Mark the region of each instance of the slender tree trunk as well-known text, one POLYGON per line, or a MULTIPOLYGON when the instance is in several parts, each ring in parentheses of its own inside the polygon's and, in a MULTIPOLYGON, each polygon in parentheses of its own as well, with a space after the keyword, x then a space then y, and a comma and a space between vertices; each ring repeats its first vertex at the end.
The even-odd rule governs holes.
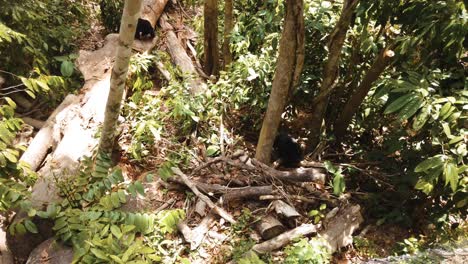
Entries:
POLYGON ((205 0, 204 9, 204 70, 207 75, 213 75, 217 76, 219 71, 219 59, 218 36, 218 22, 217 18, 218 14, 218 0, 205 0))
POLYGON ((330 36, 329 43, 329 53, 328 58, 323 70, 323 81, 322 81, 319 94, 314 98, 312 108, 312 113, 310 131, 309 137, 308 150, 313 149, 319 142, 323 120, 325 115, 328 104, 328 99, 331 92, 336 87, 335 82, 338 75, 339 64, 342 48, 346 37, 346 33, 349 27, 355 9, 359 0, 345 0, 343 4, 342 12, 339 20, 330 36))
POLYGON ((271 156, 271 152, 275 136, 281 120, 281 115, 283 111, 290 93, 298 83, 304 62, 304 28, 303 5, 303 0, 287 0, 283 31, 281 37, 276 69, 272 85, 272 89, 266 113, 264 118, 256 151, 256 159, 266 164, 270 163, 271 156))
POLYGON ((373 84, 380 76, 389 64, 393 55, 393 51, 386 48, 380 52, 369 69, 366 73, 361 83, 346 104, 341 114, 335 123, 334 128, 335 135, 339 138, 345 134, 346 130, 354 115, 357 111, 367 95, 373 84))
POLYGON ((229 45, 230 43, 230 35, 232 31, 234 23, 233 18, 233 1, 231 0, 225 0, 224 17, 225 17, 224 24, 224 31, 223 50, 223 54, 224 68, 231 63, 232 59, 232 55, 231 54, 229 45))
POLYGON ((130 58, 132 54, 132 44, 133 44, 137 21, 139 17, 142 3, 142 0, 126 0, 125 2, 119 35, 119 45, 116 56, 114 65, 112 70, 109 95, 107 101, 105 116, 99 146, 99 151, 109 154, 112 152, 113 146, 115 140, 117 123, 118 117, 120 113, 122 97, 123 95, 130 58))

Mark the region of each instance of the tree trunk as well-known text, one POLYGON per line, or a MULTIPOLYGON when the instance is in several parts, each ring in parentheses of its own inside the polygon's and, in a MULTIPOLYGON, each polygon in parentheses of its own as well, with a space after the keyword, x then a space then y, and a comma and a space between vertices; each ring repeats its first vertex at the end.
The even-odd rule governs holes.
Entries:
POLYGON ((304 61, 304 29, 303 0, 286 0, 286 8, 284 26, 280 43, 279 53, 275 73, 273 80, 272 89, 266 113, 264 118, 256 151, 256 159, 266 164, 270 163, 271 156, 271 152, 275 136, 281 120, 281 115, 284 110, 289 94, 298 83, 304 61))
POLYGON ((233 18, 233 1, 231 0, 225 0, 224 17, 224 31, 223 50, 223 54, 224 68, 231 63, 232 59, 232 54, 231 54, 229 45, 230 43, 230 35, 232 31, 234 23, 233 18))
POLYGON ((346 0, 343 4, 342 12, 339 20, 330 36, 329 43, 329 53, 328 58, 323 70, 323 80, 321 84, 320 91, 313 102, 310 131, 309 137, 308 150, 313 149, 319 142, 323 120, 327 109, 329 95, 335 86, 334 84, 338 75, 339 61, 342 49, 350 23, 352 19, 352 15, 356 7, 359 0, 346 0))
POLYGON ((219 61, 218 34, 218 22, 217 18, 218 12, 218 0, 205 0, 204 7, 204 68, 206 75, 218 75, 219 69, 219 61))
POLYGON ((393 52, 387 48, 384 48, 376 58, 371 66, 365 75, 361 83, 346 104, 341 114, 335 123, 334 128, 335 135, 339 138, 344 135, 349 124, 352 118, 359 108, 363 101, 367 95, 373 84, 380 76, 385 69, 389 64, 393 56, 393 52))
POLYGON ((120 113, 121 105, 130 58, 132 54, 132 46, 136 29, 136 24, 139 17, 142 4, 142 0, 126 0, 125 2, 119 35, 119 45, 111 76, 110 89, 105 112, 105 117, 101 134, 101 138, 99 146, 99 151, 109 154, 112 152, 116 134, 115 135, 118 117, 120 113))

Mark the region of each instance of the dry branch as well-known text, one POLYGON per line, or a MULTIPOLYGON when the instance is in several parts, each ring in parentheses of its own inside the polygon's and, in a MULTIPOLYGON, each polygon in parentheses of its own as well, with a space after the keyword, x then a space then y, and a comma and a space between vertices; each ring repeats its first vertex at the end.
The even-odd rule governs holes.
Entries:
POLYGON ((316 225, 308 224, 304 224, 300 226, 284 233, 274 238, 261 243, 255 245, 252 249, 259 253, 266 253, 280 248, 284 246, 294 239, 299 237, 308 235, 316 232, 317 230, 316 225))
POLYGON ((256 166, 260 169, 267 175, 279 180, 283 181, 300 182, 317 182, 324 183, 326 175, 323 169, 313 168, 298 168, 294 170, 290 171, 280 171, 276 170, 261 162, 255 159, 252 159, 252 164, 256 166))
POLYGON ((226 211, 222 208, 214 204, 210 199, 210 198, 200 192, 195 184, 178 168, 172 167, 172 171, 182 179, 185 185, 189 187, 194 193, 195 195, 201 199, 217 214, 232 224, 235 224, 236 222, 232 216, 226 211))

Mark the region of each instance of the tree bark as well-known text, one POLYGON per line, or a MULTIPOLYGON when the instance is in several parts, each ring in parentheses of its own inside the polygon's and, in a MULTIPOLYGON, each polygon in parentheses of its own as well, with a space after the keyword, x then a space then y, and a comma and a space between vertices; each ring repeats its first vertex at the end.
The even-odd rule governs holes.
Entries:
POLYGON ((352 19, 352 15, 356 7, 359 0, 345 0, 343 4, 342 12, 339 20, 330 36, 329 43, 329 55, 323 70, 323 78, 319 93, 313 101, 309 141, 307 148, 308 150, 312 150, 319 142, 323 120, 325 115, 328 103, 328 97, 334 87, 337 87, 334 84, 338 75, 339 63, 342 49, 350 23, 352 19))
POLYGON ((357 110, 364 100, 372 86, 389 64, 393 56, 393 52, 388 48, 384 48, 376 58, 371 66, 365 75, 361 83, 346 104, 341 114, 334 124, 334 130, 336 137, 341 138, 345 133, 348 126, 357 110))
POLYGON ((217 18, 218 14, 218 0, 205 0, 204 7, 204 70, 207 75, 218 75, 219 69, 219 59, 218 36, 218 22, 217 18))
POLYGON ((271 157, 271 152, 275 136, 281 120, 281 115, 287 102, 288 96, 297 84, 301 74, 304 61, 304 29, 303 0, 287 0, 284 26, 280 43, 279 53, 275 73, 273 80, 272 89, 266 113, 264 118, 256 151, 256 159, 269 165, 271 157))
POLYGON ((119 45, 114 65, 112 70, 110 88, 109 94, 106 106, 105 117, 101 134, 101 138, 98 151, 110 154, 112 151, 116 135, 115 134, 118 117, 120 113, 122 97, 124 91, 126 78, 128 70, 129 62, 132 52, 132 46, 136 29, 136 24, 139 17, 142 4, 142 0, 126 0, 125 2, 119 35, 119 45))
POLYGON ((230 51, 230 35, 232 31, 234 23, 233 18, 233 1, 231 0, 225 0, 224 17, 224 36, 223 45, 222 50, 223 48, 223 54, 224 68, 232 62, 232 55, 230 51))

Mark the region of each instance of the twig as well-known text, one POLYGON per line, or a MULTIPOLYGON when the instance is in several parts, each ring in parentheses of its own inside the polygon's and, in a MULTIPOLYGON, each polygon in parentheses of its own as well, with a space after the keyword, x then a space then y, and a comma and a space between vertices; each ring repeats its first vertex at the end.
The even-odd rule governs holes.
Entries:
POLYGON ((163 202, 163 204, 154 211, 155 214, 165 209, 170 205, 171 205, 177 200, 174 198, 172 198, 167 201, 163 202))

